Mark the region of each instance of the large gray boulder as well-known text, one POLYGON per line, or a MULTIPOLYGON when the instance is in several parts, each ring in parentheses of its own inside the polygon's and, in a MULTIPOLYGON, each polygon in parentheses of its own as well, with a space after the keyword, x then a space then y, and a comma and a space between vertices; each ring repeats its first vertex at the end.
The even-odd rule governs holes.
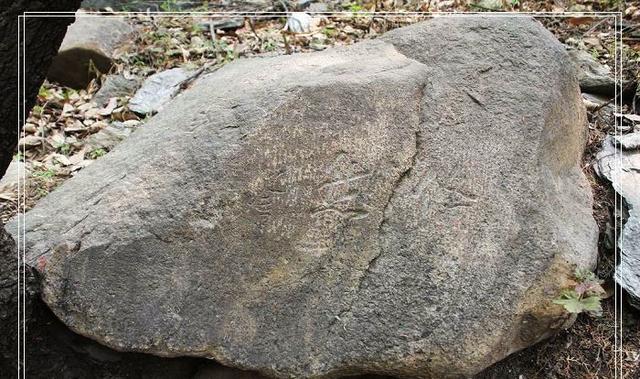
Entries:
MULTIPOLYGON (((168 356, 208 356, 222 363, 276 377, 318 377, 366 373, 428 378, 453 378, 470 376, 509 354, 538 341, 571 322, 573 318, 552 302, 570 284, 574 267, 589 268, 595 265, 597 230, 592 218, 590 188, 578 166, 585 142, 585 114, 573 69, 561 44, 537 22, 528 18, 439 18, 388 33, 380 39, 316 53, 236 61, 201 79, 110 153, 62 185, 25 216, 28 260, 44 274, 43 298, 60 319, 77 332, 116 349, 168 356)), ((8 225, 15 234, 17 221, 8 225)))

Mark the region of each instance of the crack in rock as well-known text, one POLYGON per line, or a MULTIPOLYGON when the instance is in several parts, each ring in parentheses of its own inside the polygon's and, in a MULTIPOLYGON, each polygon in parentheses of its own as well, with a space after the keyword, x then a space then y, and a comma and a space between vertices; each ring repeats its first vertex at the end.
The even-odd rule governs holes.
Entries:
POLYGON ((383 208, 381 221, 378 226, 378 251, 376 255, 370 259, 367 265, 359 279, 353 296, 348 307, 335 316, 330 325, 332 328, 337 321, 342 321, 341 318, 348 313, 350 313, 354 303, 358 298, 361 291, 366 280, 371 274, 373 268, 379 259, 383 254, 382 240, 383 230, 388 219, 387 215, 389 207, 392 201, 397 194, 397 190, 410 175, 417 162, 417 157, 421 149, 421 133, 420 128, 423 123, 422 110, 422 100, 424 96, 424 91, 425 85, 422 85, 418 93, 419 99, 418 107, 417 111, 419 116, 418 124, 414 132, 414 149, 410 164, 400 174, 393 185, 391 192, 383 208))

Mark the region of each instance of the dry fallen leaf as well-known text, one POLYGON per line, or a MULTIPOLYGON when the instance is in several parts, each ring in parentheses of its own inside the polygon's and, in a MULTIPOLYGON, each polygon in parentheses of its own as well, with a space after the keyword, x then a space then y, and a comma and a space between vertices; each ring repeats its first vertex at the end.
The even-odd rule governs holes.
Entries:
POLYGON ((98 114, 102 116, 107 116, 111 114, 117 106, 117 98, 113 97, 112 97, 104 108, 99 110, 98 114))
POLYGON ((64 166, 72 165, 69 159, 65 156, 61 154, 52 154, 50 157, 51 162, 54 163, 59 163, 64 166))
POLYGON ((578 26, 587 24, 591 24, 594 20, 594 18, 592 17, 585 16, 583 17, 573 17, 567 18, 567 22, 572 25, 574 26, 578 26))
POLYGON ((75 154, 68 158, 69 164, 74 166, 77 165, 84 160, 84 157, 87 151, 87 147, 84 147, 81 149, 75 154))

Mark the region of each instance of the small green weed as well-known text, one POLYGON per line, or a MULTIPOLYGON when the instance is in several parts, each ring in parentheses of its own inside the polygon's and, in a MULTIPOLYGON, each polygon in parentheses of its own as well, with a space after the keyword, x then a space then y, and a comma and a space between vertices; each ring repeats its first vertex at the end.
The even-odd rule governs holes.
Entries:
POLYGON ((36 191, 36 199, 39 199, 45 197, 49 193, 46 189, 42 188, 37 188, 36 191))
POLYGON ((322 29, 322 33, 328 37, 330 38, 336 35, 337 34, 337 30, 335 28, 331 27, 326 27, 322 29))
POLYGON ((69 155, 71 151, 71 145, 67 143, 64 143, 60 145, 57 148, 60 153, 64 155, 69 155))
POLYGON ((563 290, 560 296, 553 301, 553 303, 564 306, 565 310, 571 313, 578 314, 584 312, 594 316, 600 316, 602 313, 601 300, 605 292, 601 285, 602 281, 597 278, 595 274, 587 270, 576 270, 574 275, 577 283, 574 287, 563 290))
POLYGON ((273 41, 269 40, 266 40, 262 42, 262 50, 268 52, 274 51, 276 50, 276 46, 273 41))
POLYGON ((73 97, 78 95, 78 93, 76 90, 69 88, 64 88, 62 92, 63 99, 66 101, 70 100, 73 97))
POLYGON ((42 170, 36 171, 33 173, 33 177, 45 180, 50 180, 54 178, 56 174, 56 172, 52 169, 48 169, 46 170, 42 170))
POLYGON ((162 11, 167 12, 174 12, 179 10, 176 0, 164 0, 159 6, 162 11))
POLYGON ((50 96, 50 92, 44 85, 39 88, 38 96, 43 98, 47 98, 50 96))
POLYGON ((353 4, 349 4, 348 9, 347 7, 348 11, 353 12, 360 12, 364 10, 364 8, 362 5, 355 3, 351 3, 353 4))
POLYGON ((88 153, 88 157, 91 159, 98 159, 98 158, 103 156, 107 153, 104 149, 100 148, 97 148, 88 153))
POLYGON ((223 63, 228 63, 236 58, 235 54, 234 47, 223 40, 216 40, 215 42, 214 49, 220 53, 223 63))

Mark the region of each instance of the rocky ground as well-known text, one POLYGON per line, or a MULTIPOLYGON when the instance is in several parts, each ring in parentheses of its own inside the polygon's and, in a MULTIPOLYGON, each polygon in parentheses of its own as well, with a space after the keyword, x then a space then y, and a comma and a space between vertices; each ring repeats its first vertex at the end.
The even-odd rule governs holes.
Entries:
MULTIPOLYGON (((157 85, 169 80, 175 89, 169 97, 189 86, 195 78, 233 60, 258 55, 297 54, 347 44, 375 37, 389 30, 425 19, 425 15, 398 14, 385 16, 368 13, 374 11, 487 11, 491 10, 544 11, 583 11, 619 10, 616 2, 583 1, 571 6, 565 4, 527 1, 432 2, 416 4, 341 2, 264 3, 262 9, 308 12, 309 16, 297 15, 293 17, 256 15, 249 17, 209 17, 204 15, 171 17, 138 14, 126 20, 136 30, 129 42, 119 46, 113 57, 115 67, 79 90, 47 82, 40 91, 37 104, 27 121, 20 144, 24 152, 14 157, 14 168, 23 166, 28 175, 24 206, 27 210, 61 183, 107 153, 136 128, 144 128, 146 122, 163 104, 155 88, 135 94, 149 76, 180 67, 179 75, 154 81, 157 85), (348 11, 340 14, 312 14, 332 11, 348 11)), ((628 4, 623 10, 622 83, 626 90, 621 107, 617 111, 609 101, 613 93, 603 93, 585 97, 589 120, 589 140, 582 166, 590 179, 595 194, 594 215, 600 229, 598 276, 604 280, 609 294, 613 294, 614 230, 614 193, 609 183, 597 176, 592 164, 604 138, 616 131, 614 113, 619 113, 618 133, 633 131, 639 121, 635 90, 640 64, 640 8, 628 4)), ((481 374, 479 378, 612 378, 614 363, 614 302, 612 296, 603 303, 604 311, 600 318, 581 313, 574 326, 553 338, 512 356, 481 374)), ((615 46, 612 19, 585 17, 539 19, 562 42, 578 51, 584 51, 598 64, 614 67, 615 46)), ((622 315, 623 345, 621 355, 625 378, 640 377, 640 315, 621 298, 624 305, 622 315)), ((92 369, 102 373, 100 377, 143 377, 138 359, 152 366, 154 358, 115 354, 112 366, 104 361, 92 369)), ((16 213, 18 195, 14 176, 9 171, 0 188, 0 217, 4 223, 16 213)), ((43 346, 34 351, 33 365, 38 356, 53 362, 46 371, 50 377, 68 369, 63 361, 56 365, 55 353, 43 346)), ((48 336, 33 334, 31 342, 37 346, 39 338, 50 338, 60 326, 47 309, 40 308, 40 318, 56 326, 42 332, 48 336)), ((169 12, 180 10, 185 5, 173 0, 160 3, 140 2, 142 7, 152 5, 169 12)), ((213 3, 208 9, 229 11, 250 9, 246 3, 233 4, 213 3)), ((202 363, 190 360, 186 364, 194 374, 202 363)))

